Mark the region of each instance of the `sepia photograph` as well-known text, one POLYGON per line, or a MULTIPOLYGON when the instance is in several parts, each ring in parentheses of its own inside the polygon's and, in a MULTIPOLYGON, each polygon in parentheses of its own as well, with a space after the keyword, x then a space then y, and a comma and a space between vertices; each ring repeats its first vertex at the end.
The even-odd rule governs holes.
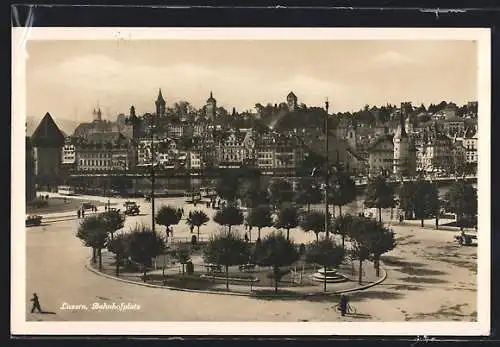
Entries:
POLYGON ((232 334, 478 335, 489 333, 490 261, 490 133, 490 45, 488 29, 246 29, 184 28, 144 29, 100 28, 13 28, 12 159, 12 330, 24 334, 232 334))

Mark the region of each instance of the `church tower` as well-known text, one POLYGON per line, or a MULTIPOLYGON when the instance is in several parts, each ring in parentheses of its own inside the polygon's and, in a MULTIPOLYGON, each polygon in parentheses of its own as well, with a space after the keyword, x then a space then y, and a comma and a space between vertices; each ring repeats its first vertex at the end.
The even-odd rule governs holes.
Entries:
POLYGON ((409 138, 406 132, 405 127, 405 120, 407 103, 401 103, 400 119, 400 123, 397 129, 393 139, 394 143, 393 169, 393 173, 398 176, 408 175, 408 167, 409 145, 409 138))
POLYGON ((216 117, 216 107, 217 109, 216 103, 216 99, 213 98, 213 95, 211 91, 210 93, 210 97, 207 99, 206 104, 206 118, 209 120, 214 121, 216 117))
POLYGON ((161 89, 160 87, 159 92, 156 102, 155 100, 156 110, 156 115, 160 117, 165 117, 166 103, 162 95, 161 89))
POLYGON ((357 150, 357 146, 356 131, 357 125, 354 123, 356 122, 351 121, 348 126, 347 133, 347 140, 352 150, 353 149, 355 151, 357 150))

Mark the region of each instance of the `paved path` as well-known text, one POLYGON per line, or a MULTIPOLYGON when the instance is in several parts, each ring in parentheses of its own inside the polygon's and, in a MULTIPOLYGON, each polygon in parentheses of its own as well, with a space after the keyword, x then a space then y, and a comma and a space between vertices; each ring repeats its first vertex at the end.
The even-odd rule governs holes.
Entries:
MULTIPOLYGON (((26 229, 27 280, 26 285, 26 297, 27 303, 33 291, 38 293, 43 308, 56 314, 31 314, 26 307, 27 320, 76 321, 262 321, 329 321, 344 320, 348 321, 467 320, 474 319, 476 308, 476 247, 457 247, 453 241, 453 233, 409 226, 393 226, 398 238, 398 247, 385 257, 385 265, 388 271, 388 278, 383 284, 362 292, 350 294, 351 303, 357 307, 357 316, 340 317, 332 306, 337 302, 293 300, 261 300, 253 298, 182 292, 149 288, 131 284, 126 284, 99 276, 84 268, 91 253, 75 235, 79 220, 75 219, 26 229), (61 310, 63 303, 74 304, 113 303, 131 303, 140 305, 140 309, 121 312, 114 310, 61 310)), ((138 223, 150 223, 150 204, 141 201, 141 216, 127 217, 125 225, 126 230, 138 223)), ((315 239, 314 234, 292 229, 291 236, 298 242, 308 242, 315 239)), ((182 240, 190 238, 189 228, 184 222, 175 227, 175 237, 182 240)), ((211 222, 201 229, 202 236, 207 237, 219 227, 211 222)), ((159 199, 158 208, 163 202, 180 207, 183 199, 159 199)), ((196 209, 203 209, 212 216, 214 211, 199 204, 196 209)), ((267 228, 262 231, 262 237, 272 230, 267 228)), ((185 207, 186 214, 194 206, 185 207)), ((252 232, 252 238, 256 238, 256 232, 252 232)), ((235 228, 242 233, 243 228, 235 228)))

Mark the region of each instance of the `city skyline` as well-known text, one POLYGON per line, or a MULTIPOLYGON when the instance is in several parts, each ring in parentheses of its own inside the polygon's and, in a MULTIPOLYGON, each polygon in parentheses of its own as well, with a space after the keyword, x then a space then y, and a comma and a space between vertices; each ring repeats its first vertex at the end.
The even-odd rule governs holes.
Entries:
POLYGON ((211 91, 217 100, 218 105, 230 110, 235 107, 237 111, 252 110, 256 103, 282 103, 291 90, 297 95, 300 103, 322 107, 327 96, 330 101, 330 112, 356 111, 366 104, 380 106, 387 103, 396 104, 403 101, 410 101, 417 105, 450 101, 462 104, 477 100, 477 44, 472 41, 321 41, 246 41, 182 40, 119 41, 29 41, 27 45, 27 117, 40 118, 48 111, 57 119, 84 122, 92 119, 92 109, 100 105, 104 118, 113 118, 120 113, 128 113, 129 106, 134 105, 138 114, 154 111, 154 101, 160 88, 168 106, 184 99, 197 108, 203 106, 211 91), (61 99, 63 93, 70 94, 61 99))

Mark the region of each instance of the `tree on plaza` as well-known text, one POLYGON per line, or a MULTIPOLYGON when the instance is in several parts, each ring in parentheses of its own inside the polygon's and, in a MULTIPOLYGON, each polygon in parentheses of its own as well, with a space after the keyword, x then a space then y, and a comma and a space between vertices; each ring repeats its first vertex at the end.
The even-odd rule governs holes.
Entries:
POLYGON ((239 179, 236 175, 224 174, 218 180, 216 186, 216 191, 219 197, 226 200, 230 203, 234 203, 239 196, 239 179))
MULTIPOLYGON (((267 205, 262 205, 257 207, 250 210, 247 217, 246 216, 246 221, 250 228, 255 227, 258 229, 258 239, 262 238, 261 237, 261 229, 265 227, 270 227, 273 225, 272 220, 270 207, 267 205)), ((250 241, 251 239, 251 231, 250 234, 250 241)))
POLYGON ((365 206, 370 207, 368 208, 374 207, 378 209, 379 213, 379 221, 382 222, 382 208, 391 208, 395 206, 396 202, 394 198, 394 190, 392 186, 388 184, 385 178, 381 176, 379 176, 369 179, 368 184, 365 191, 365 206))
POLYGON ((312 211, 305 214, 304 215, 300 223, 300 226, 305 232, 312 231, 316 234, 316 242, 319 243, 319 235, 321 232, 325 232, 325 214, 322 212, 316 211, 312 211))
POLYGON ((119 274, 120 263, 128 256, 129 242, 129 234, 121 233, 114 237, 110 240, 108 240, 107 247, 109 251, 115 254, 115 273, 118 278, 119 274))
POLYGON ((213 218, 215 222, 223 226, 228 226, 230 232, 233 225, 242 225, 244 218, 242 211, 238 208, 234 206, 230 205, 218 210, 213 218))
POLYGON ((333 225, 333 229, 335 234, 341 235, 342 241, 342 249, 345 249, 345 237, 349 235, 350 235, 351 230, 353 221, 353 216, 349 214, 343 214, 345 215, 340 215, 335 218, 333 225))
POLYGON ((306 262, 317 264, 323 267, 325 272, 324 277, 324 293, 327 289, 327 278, 326 274, 327 270, 338 267, 342 262, 344 258, 344 251, 343 247, 338 246, 333 240, 325 238, 319 242, 309 244, 306 251, 306 262))
POLYGON ((209 218, 206 213, 200 210, 196 211, 191 211, 186 221, 186 223, 190 226, 197 227, 198 241, 200 237, 200 226, 204 225, 209 222, 209 218))
POLYGON ((179 222, 182 216, 176 208, 169 206, 161 206, 156 215, 156 216, 155 220, 157 224, 162 225, 166 227, 167 231, 171 225, 177 225, 179 222))
POLYGON ((467 225, 471 222, 476 226, 477 218, 478 203, 477 190, 470 184, 463 181, 458 181, 453 183, 448 192, 446 193, 445 198, 446 209, 450 212, 456 214, 456 219, 461 231, 467 225))
POLYGON ((243 205, 249 208, 254 208, 261 205, 268 204, 269 202, 269 195, 267 191, 261 187, 260 182, 260 177, 253 179, 245 180, 240 189, 240 194, 242 201, 243 205))
POLYGON ((109 210, 100 214, 103 219, 105 226, 106 230, 110 233, 112 239, 115 232, 123 228, 124 226, 125 219, 125 215, 116 210, 109 210))
POLYGON ((358 228, 364 228, 366 218, 360 217, 356 217, 355 225, 352 229, 356 231, 354 232, 351 238, 351 250, 352 254, 359 262, 359 274, 358 280, 359 284, 362 284, 362 269, 363 261, 369 259, 370 254, 370 250, 365 239, 363 235, 366 231, 358 228))
POLYGON ((203 257, 206 262, 225 266, 226 276, 226 289, 229 290, 229 266, 239 265, 244 263, 249 259, 250 253, 248 245, 237 233, 232 232, 230 231, 222 231, 217 234, 211 236, 207 245, 203 251, 203 257))
POLYGON ((254 251, 254 256, 256 263, 260 266, 265 266, 272 267, 272 276, 275 282, 275 293, 278 293, 278 284, 282 277, 290 271, 283 271, 279 268, 290 266, 299 259, 299 254, 295 246, 292 241, 286 239, 281 232, 278 233, 274 232, 265 237, 260 243, 256 243, 254 251))
POLYGON ((342 206, 343 206, 355 200, 356 198, 356 187, 355 183, 349 176, 342 172, 338 172, 334 174, 329 185, 329 190, 328 195, 329 203, 339 207, 339 214, 342 215, 342 206))
POLYGON ((92 262, 95 263, 96 261, 96 252, 98 257, 99 263, 99 270, 102 270, 102 257, 101 250, 106 247, 106 245, 108 238, 108 231, 106 230, 106 226, 102 217, 98 215, 94 215, 85 218, 81 223, 78 229, 76 236, 83 241, 86 247, 92 247, 92 262))
POLYGON ((177 249, 174 250, 173 255, 179 262, 181 264, 182 270, 182 275, 184 275, 185 271, 185 264, 190 261, 191 257, 191 253, 189 248, 188 247, 184 245, 180 245, 177 249))
POLYGON ((439 214, 440 203, 438 190, 436 184, 426 181, 420 180, 415 182, 415 187, 413 197, 413 205, 415 217, 421 220, 421 227, 425 226, 424 225, 424 219, 434 216, 438 216, 439 214))
POLYGON ((282 228, 286 230, 286 237, 289 241, 289 230, 299 226, 299 211, 296 206, 290 205, 285 205, 280 208, 275 225, 276 228, 282 228))
POLYGON ((310 212, 310 208, 311 204, 317 204, 321 202, 322 198, 322 194, 319 186, 315 185, 314 179, 309 177, 304 177, 299 180, 297 190, 296 190, 294 199, 295 203, 302 205, 307 205, 307 212, 310 212))
POLYGON ((414 204, 415 202, 414 196, 415 192, 415 186, 414 182, 404 182, 399 188, 399 208, 404 211, 405 219, 411 219, 413 216, 415 208, 414 204))
POLYGON ((285 202, 289 202, 293 201, 294 194, 292 185, 287 181, 283 179, 275 179, 269 186, 270 203, 276 208, 278 208, 285 202))
POLYGON ((166 247, 164 240, 157 234, 152 231, 149 227, 143 226, 136 226, 130 231, 129 240, 129 252, 132 260, 141 264, 143 269, 143 281, 146 282, 147 268, 152 266, 152 258, 162 254, 166 247))
POLYGON ((381 255, 392 250, 396 247, 396 241, 393 231, 385 227, 381 222, 369 218, 359 217, 354 221, 354 225, 352 233, 354 239, 358 246, 361 245, 368 249, 369 253, 373 256, 374 267, 376 271, 376 275, 379 276, 380 265, 380 259, 381 255))

